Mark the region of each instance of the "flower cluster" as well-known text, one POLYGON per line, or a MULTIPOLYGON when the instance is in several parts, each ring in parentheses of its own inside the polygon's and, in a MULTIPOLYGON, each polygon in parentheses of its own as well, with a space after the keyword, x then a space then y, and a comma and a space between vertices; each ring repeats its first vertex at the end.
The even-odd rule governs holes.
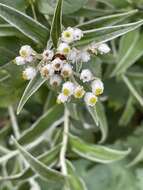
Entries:
POLYGON ((23 65, 26 67, 23 73, 23 79, 29 80, 36 76, 36 72, 40 72, 42 77, 48 80, 49 85, 58 91, 57 103, 63 103, 68 102, 72 99, 79 99, 84 98, 84 100, 87 105, 94 106, 98 100, 98 96, 102 94, 104 89, 104 86, 102 81, 94 76, 92 72, 88 69, 82 69, 82 66, 77 72, 77 67, 87 62, 90 64, 91 54, 104 54, 109 53, 110 49, 108 45, 104 43, 98 44, 93 43, 86 47, 82 49, 78 49, 74 46, 74 42, 80 40, 84 35, 83 31, 77 28, 68 27, 67 29, 63 31, 59 40, 58 47, 44 50, 44 52, 40 55, 33 51, 31 47, 27 45, 26 46, 22 46, 19 52, 20 56, 16 57, 15 61, 17 65, 23 65), (40 63, 37 67, 29 65, 37 62, 35 61, 40 58, 40 63))

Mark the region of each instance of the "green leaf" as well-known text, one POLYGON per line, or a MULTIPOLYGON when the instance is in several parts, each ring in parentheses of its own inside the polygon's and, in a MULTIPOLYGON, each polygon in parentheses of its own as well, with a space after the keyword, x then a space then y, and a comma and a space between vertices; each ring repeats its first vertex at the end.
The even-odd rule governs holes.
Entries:
POLYGON ((104 163, 109 163, 123 159, 123 158, 129 154, 131 150, 130 149, 126 151, 122 151, 116 150, 110 148, 104 147, 106 146, 94 145, 88 144, 84 142, 80 139, 78 137, 72 136, 70 134, 70 142, 72 150, 78 155, 84 158, 95 162, 104 163))
POLYGON ((136 10, 130 10, 132 11, 117 14, 109 15, 110 16, 105 16, 93 19, 86 22, 82 23, 78 25, 77 26, 77 27, 83 29, 81 30, 97 28, 103 26, 101 27, 107 26, 111 26, 121 22, 122 21, 128 18, 128 17, 133 15, 139 11, 136 10))
POLYGON ((106 117, 105 113, 104 108, 101 102, 98 101, 96 105, 97 106, 91 107, 87 107, 89 112, 91 115, 94 121, 97 126, 99 125, 100 129, 102 133, 102 137, 100 141, 100 143, 104 142, 106 140, 108 132, 108 126, 106 117))
POLYGON ((7 22, 11 25, 18 29, 18 30, 26 36, 31 39, 38 44, 41 44, 43 47, 43 43, 45 44, 46 39, 47 41, 48 35, 48 29, 44 26, 38 22, 34 20, 30 17, 25 14, 20 12, 17 10, 13 8, 0 3, 0 17, 1 17, 7 22))
POLYGON ((23 133, 18 141, 21 144, 26 144, 31 142, 41 136, 45 131, 51 127, 51 126, 60 124, 60 118, 63 116, 64 108, 62 105, 55 105, 42 115, 32 126, 23 133))
POLYGON ((44 164, 34 157, 28 152, 13 138, 12 138, 15 145, 20 152, 21 154, 24 158, 29 164, 33 171, 34 171, 42 178, 49 182, 49 181, 56 182, 57 182, 58 179, 58 182, 64 182, 65 178, 65 176, 55 170, 51 169, 44 164))
MULTIPOLYGON (((41 162, 45 164, 46 165, 48 165, 48 167, 52 167, 50 166, 53 165, 57 160, 58 162, 58 156, 60 151, 61 145, 59 145, 55 147, 49 151, 39 156, 38 157, 37 159, 41 162)), ((11 180, 26 180, 35 175, 33 171, 30 167, 26 168, 25 170, 18 174, 11 176, 4 177, 0 177, 0 181, 11 180)))
MULTIPOLYGON (((79 10, 79 9, 83 7, 83 5, 88 1, 86 0, 74 0, 70 1, 68 0, 64 0, 63 5, 63 14, 70 14, 74 12, 79 10)), ((52 15, 54 13, 54 9, 56 5, 54 1, 48 0, 38 0, 37 3, 37 5, 41 13, 47 15, 47 14, 50 15, 48 14, 52 15)))
POLYGON ((143 24, 143 20, 136 22, 127 24, 112 26, 106 27, 95 29, 84 31, 84 36, 80 41, 76 43, 76 46, 79 46, 86 45, 93 42, 97 43, 106 42, 116 38, 125 34, 138 28, 143 24))
POLYGON ((0 27, 0 37, 14 36, 20 36, 21 34, 18 30, 11 26, 7 24, 1 24, 0 27))
POLYGON ((17 114, 19 114, 25 104, 32 95, 39 89, 46 80, 45 78, 42 78, 40 73, 38 72, 36 76, 30 81, 25 90, 19 103, 17 110, 17 114))
POLYGON ((77 175, 74 167, 71 162, 67 160, 67 163, 66 161, 69 176, 68 183, 69 181, 70 189, 73 190, 87 190, 86 186, 83 180, 81 179, 83 178, 81 178, 77 175))
POLYGON ((62 8, 63 0, 57 0, 57 3, 55 11, 53 18, 51 29, 50 36, 51 34, 51 38, 55 47, 57 47, 58 41, 61 34, 62 26, 62 8))
POLYGON ((124 82, 130 91, 132 95, 133 95, 140 104, 142 107, 143 105, 143 99, 139 93, 138 92, 136 88, 135 90, 135 88, 129 80, 124 74, 122 77, 122 78, 124 82))
POLYGON ((130 167, 135 166, 136 165, 143 161, 143 148, 141 148, 141 150, 137 156, 126 166, 130 167))
POLYGON ((143 54, 143 35, 138 36, 140 35, 139 34, 138 31, 134 32, 133 32, 129 34, 129 37, 128 36, 124 37, 128 39, 129 38, 130 38, 128 42, 126 39, 124 39, 124 43, 122 42, 121 50, 122 49, 124 49, 124 53, 123 53, 119 56, 121 57, 119 61, 118 62, 118 63, 112 72, 111 76, 120 75, 126 72, 126 70, 134 64, 143 54), (127 51, 122 47, 128 47, 127 51))

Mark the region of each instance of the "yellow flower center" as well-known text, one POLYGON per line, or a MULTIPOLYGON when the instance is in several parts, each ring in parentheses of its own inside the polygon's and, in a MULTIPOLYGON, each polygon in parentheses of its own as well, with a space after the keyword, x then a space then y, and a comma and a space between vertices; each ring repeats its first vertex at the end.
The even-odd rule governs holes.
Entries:
POLYGON ((64 32, 64 37, 66 38, 70 38, 71 37, 71 33, 69 32, 64 32))
POLYGON ((27 51, 23 50, 20 51, 20 56, 23 57, 27 57, 27 51))
POLYGON ((97 101, 97 98, 95 97, 91 97, 93 98, 90 98, 89 102, 91 105, 95 105, 97 101))
POLYGON ((70 52, 70 48, 66 47, 68 48, 64 48, 63 51, 66 55, 67 54, 70 52))
POLYGON ((76 90, 74 94, 74 97, 77 98, 82 98, 85 92, 82 88, 77 90, 76 90))
POLYGON ((70 94, 70 90, 66 88, 64 90, 63 88, 63 93, 65 96, 69 96, 70 94))
POLYGON ((22 74, 22 78, 25 80, 27 80, 27 75, 24 71, 22 74))
POLYGON ((99 88, 97 88, 95 92, 96 95, 99 95, 103 93, 103 89, 99 88))

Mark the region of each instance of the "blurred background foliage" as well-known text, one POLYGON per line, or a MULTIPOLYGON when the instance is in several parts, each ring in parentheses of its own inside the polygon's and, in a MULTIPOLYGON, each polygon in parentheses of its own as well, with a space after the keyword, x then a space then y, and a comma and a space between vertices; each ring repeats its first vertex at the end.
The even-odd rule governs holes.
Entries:
MULTIPOLYGON (((93 62, 97 75, 101 76, 105 84, 105 92, 102 100, 104 104, 104 108, 108 125, 108 136, 104 143, 112 147, 123 149, 132 148, 132 152, 127 158, 122 161, 107 165, 97 164, 73 157, 72 162, 76 169, 77 175, 82 176, 89 190, 110 190, 114 189, 119 190, 143 190, 143 110, 143 35, 142 26, 140 28, 117 39, 113 40, 109 43, 112 50, 110 54, 96 58, 93 62), (130 167, 126 167, 129 163, 130 167)), ((44 47, 47 40, 41 44, 34 43, 31 38, 20 32, 0 17, 0 143, 1 147, 13 148, 8 139, 12 133, 11 123, 8 109, 12 106, 16 109, 18 103, 27 84, 21 78, 21 73, 20 68, 14 65, 11 61, 17 56, 20 46, 27 43, 40 53, 44 47)), ((80 24, 84 21, 87 21, 92 19, 117 13, 121 13, 137 9, 137 13, 114 21, 113 25, 127 23, 143 19, 143 0, 78 0, 69 1, 65 0, 63 8, 63 26, 74 26, 80 24)), ((21 113, 17 118, 20 128, 21 133, 30 126, 48 109, 55 105, 56 99, 54 93, 49 90, 45 83, 29 100, 21 113)), ((50 27, 55 6, 56 0, 0 0, 0 2, 16 9, 36 19, 48 28, 50 27)), ((75 105, 68 109, 71 111, 72 133, 77 135, 89 142, 95 144, 100 140, 101 135, 99 129, 95 127, 93 120, 87 112, 82 106, 75 105), (74 109, 76 109, 76 114, 74 109)), ((50 147, 50 139, 60 140, 60 135, 61 127, 56 129, 56 134, 49 138, 45 135, 45 141, 38 145, 32 153, 36 156, 50 147)), ((42 190, 48 189, 53 190, 59 189, 59 184, 57 187, 52 185, 48 186, 43 180, 39 179, 38 180, 42 190)), ((18 190, 29 190, 29 184, 26 181, 18 183, 18 190)), ((112 25, 113 23, 109 21, 101 22, 92 27, 97 28, 112 25)), ((15 159, 8 161, 7 171, 10 175, 14 172, 12 167, 15 159)), ((0 190, 6 190, 11 182, 5 183, 0 182, 0 190)), ((4 174, 3 165, 0 165, 0 175, 4 174)), ((3 155, 3 151, 0 147, 0 155, 3 155)), ((45 123, 50 118, 46 117, 45 123)), ((1 17, 1 8, 0 15, 1 17)), ((48 30, 47 37, 48 39, 48 30)))

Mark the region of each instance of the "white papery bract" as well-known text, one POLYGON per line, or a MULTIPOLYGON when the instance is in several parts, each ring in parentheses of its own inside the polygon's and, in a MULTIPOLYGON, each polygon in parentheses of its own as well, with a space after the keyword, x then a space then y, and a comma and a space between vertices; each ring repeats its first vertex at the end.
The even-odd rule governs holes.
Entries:
POLYGON ((62 36, 61 39, 63 42, 70 43, 74 41, 74 29, 72 27, 68 27, 67 29, 62 32, 62 36))
POLYGON ((87 92, 85 95, 84 99, 85 103, 89 106, 94 106, 97 102, 97 97, 91 92, 87 92))
POLYGON ((93 75, 89 69, 86 69, 82 70, 82 71, 80 75, 80 79, 84 82, 88 82, 92 80, 93 79, 93 75))
POLYGON ((23 57, 19 56, 15 58, 15 63, 18 65, 23 65, 27 62, 26 61, 23 57))
POLYGON ((71 76, 73 73, 72 66, 70 64, 66 63, 67 64, 64 64, 61 71, 61 76, 62 74, 63 78, 67 78, 71 76))
POLYGON ((67 59, 73 63, 75 63, 79 61, 80 61, 80 51, 75 48, 72 48, 70 52, 67 57, 67 59))
POLYGON ((60 75, 56 74, 55 74, 50 77, 50 81, 49 82, 52 87, 57 87, 61 85, 62 81, 62 79, 60 75))
POLYGON ((42 76, 47 78, 47 79, 54 74, 54 70, 51 64, 47 64, 45 65, 40 68, 40 72, 42 76))
POLYGON ((74 41, 80 40, 83 36, 83 31, 78 28, 75 28, 73 33, 74 39, 74 41))
POLYGON ((24 70, 22 75, 23 77, 23 79, 28 80, 29 80, 33 79, 36 75, 37 72, 35 68, 30 66, 28 67, 24 70))
POLYGON ((62 93, 60 93, 57 98, 57 103, 59 104, 64 103, 68 101, 68 96, 66 96, 62 93))
POLYGON ((82 62, 86 62, 90 61, 90 55, 87 51, 83 50, 84 51, 81 51, 79 55, 80 59, 82 62))
POLYGON ((51 63, 52 65, 52 66, 55 71, 60 71, 62 69, 64 62, 59 58, 54 59, 51 63))
POLYGON ((64 95, 69 97, 69 96, 73 95, 75 86, 74 83, 73 83, 69 81, 64 83, 62 88, 62 92, 64 95))
POLYGON ((46 62, 52 60, 53 56, 54 56, 54 52, 52 50, 48 50, 48 49, 44 51, 42 55, 43 56, 43 60, 46 62))
POLYGON ((66 43, 60 43, 57 50, 58 50, 58 52, 65 55, 69 54, 71 49, 69 45, 66 43))
POLYGON ((93 94, 97 95, 97 96, 102 94, 104 90, 104 86, 103 82, 99 79, 97 79, 93 81, 91 85, 93 94))
POLYGON ((31 55, 32 57, 33 49, 32 50, 31 46, 27 45, 23 45, 25 46, 22 46, 19 52, 20 56, 26 58, 30 57, 31 55))
POLYGON ((101 43, 103 44, 99 44, 97 48, 100 54, 105 54, 109 53, 111 49, 110 48, 106 43, 101 43))

